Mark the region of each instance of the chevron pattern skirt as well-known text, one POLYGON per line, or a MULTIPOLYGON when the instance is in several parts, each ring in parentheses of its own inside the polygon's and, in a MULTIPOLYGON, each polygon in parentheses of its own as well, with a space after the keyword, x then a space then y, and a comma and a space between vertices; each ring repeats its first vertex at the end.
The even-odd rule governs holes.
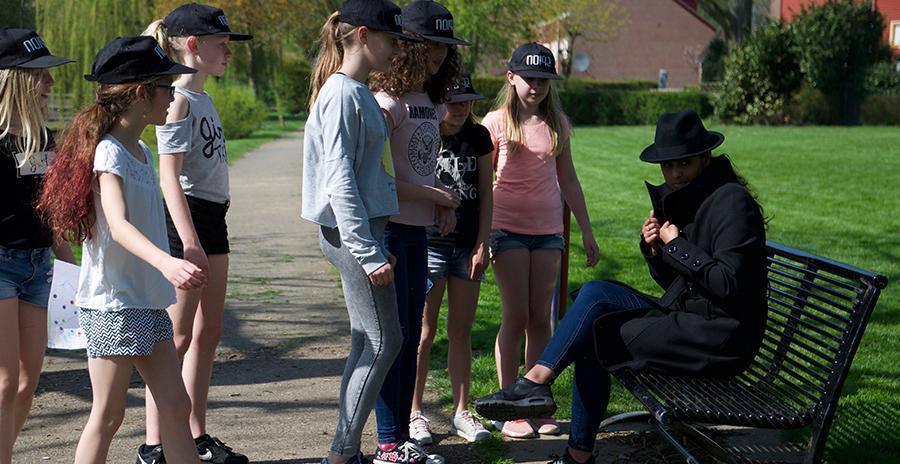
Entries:
POLYGON ((116 311, 105 311, 81 308, 79 312, 79 322, 86 335, 87 341, 87 352, 89 357, 130 356, 147 356, 152 353, 157 342, 173 338, 173 325, 165 309, 127 309, 116 311))

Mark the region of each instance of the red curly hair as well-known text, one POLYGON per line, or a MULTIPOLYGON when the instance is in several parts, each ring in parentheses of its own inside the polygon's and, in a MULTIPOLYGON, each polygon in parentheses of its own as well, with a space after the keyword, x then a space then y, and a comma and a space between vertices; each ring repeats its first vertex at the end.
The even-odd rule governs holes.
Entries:
POLYGON ((94 207, 94 174, 93 167, 96 146, 118 118, 141 99, 146 99, 153 94, 142 87, 153 81, 136 83, 118 84, 102 84, 97 88, 94 103, 77 113, 56 151, 56 156, 46 173, 40 198, 36 206, 38 211, 51 226, 55 238, 73 242, 81 242, 91 238, 96 219, 96 211, 94 207))

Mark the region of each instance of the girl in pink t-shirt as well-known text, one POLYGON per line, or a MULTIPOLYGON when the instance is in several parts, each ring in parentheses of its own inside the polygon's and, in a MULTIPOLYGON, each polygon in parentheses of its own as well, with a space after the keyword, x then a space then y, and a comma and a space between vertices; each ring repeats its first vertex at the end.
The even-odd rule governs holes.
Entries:
MULTIPOLYGON (((550 339, 550 309, 564 246, 562 196, 570 207, 580 228, 588 266, 594 266, 599 261, 599 248, 594 238, 582 190, 575 171, 570 148, 570 126, 548 81, 560 78, 555 70, 555 61, 549 49, 532 42, 515 50, 509 63, 505 93, 498 109, 488 114, 482 121, 491 134, 495 149, 494 158, 496 174, 493 190, 494 200, 491 239, 491 252, 494 270, 502 301, 503 315, 495 346, 495 356, 500 387, 504 388, 516 381, 523 335, 525 339, 525 370, 531 369, 550 339)), ((534 437, 536 433, 559 434, 559 427, 552 418, 506 422, 501 429, 505 435, 518 438, 534 437)))

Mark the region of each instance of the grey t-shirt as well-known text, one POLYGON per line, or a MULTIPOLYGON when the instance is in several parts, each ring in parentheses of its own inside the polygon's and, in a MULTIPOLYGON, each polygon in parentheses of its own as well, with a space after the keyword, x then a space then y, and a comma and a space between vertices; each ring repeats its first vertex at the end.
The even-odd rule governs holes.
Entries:
POLYGON ((176 86, 175 91, 185 97, 189 103, 189 113, 184 119, 161 126, 156 127, 159 155, 185 153, 181 172, 179 176, 181 187, 186 195, 218 203, 226 203, 230 200, 226 149, 221 120, 208 93, 198 93, 176 86))

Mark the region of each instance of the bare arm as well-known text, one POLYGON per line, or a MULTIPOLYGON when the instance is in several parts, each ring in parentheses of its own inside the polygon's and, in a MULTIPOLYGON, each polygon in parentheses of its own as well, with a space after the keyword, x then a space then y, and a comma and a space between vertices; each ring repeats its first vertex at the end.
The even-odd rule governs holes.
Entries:
POLYGON ((571 153, 571 148, 567 140, 565 150, 557 157, 557 175, 562 195, 569 206, 580 228, 587 258, 587 266, 594 266, 599 260, 599 248, 593 236, 592 228, 582 189, 576 173, 571 153))
POLYGON ((52 246, 52 250, 57 259, 73 264, 75 264, 75 258, 71 246, 70 242, 63 240, 58 240, 54 239, 54 242, 52 246))
POLYGON ((186 289, 199 288, 206 284, 207 274, 196 266, 186 261, 174 258, 156 246, 128 221, 127 212, 122 185, 122 179, 112 173, 99 172, 100 198, 106 220, 110 228, 111 237, 124 248, 131 253, 159 270, 172 284, 179 288, 186 289))
POLYGON ((481 156, 478 160, 478 184, 479 206, 479 226, 475 246, 473 250, 470 265, 470 278, 477 279, 484 273, 488 265, 489 245, 489 240, 492 221, 492 214, 493 202, 492 197, 493 175, 493 154, 481 156))

